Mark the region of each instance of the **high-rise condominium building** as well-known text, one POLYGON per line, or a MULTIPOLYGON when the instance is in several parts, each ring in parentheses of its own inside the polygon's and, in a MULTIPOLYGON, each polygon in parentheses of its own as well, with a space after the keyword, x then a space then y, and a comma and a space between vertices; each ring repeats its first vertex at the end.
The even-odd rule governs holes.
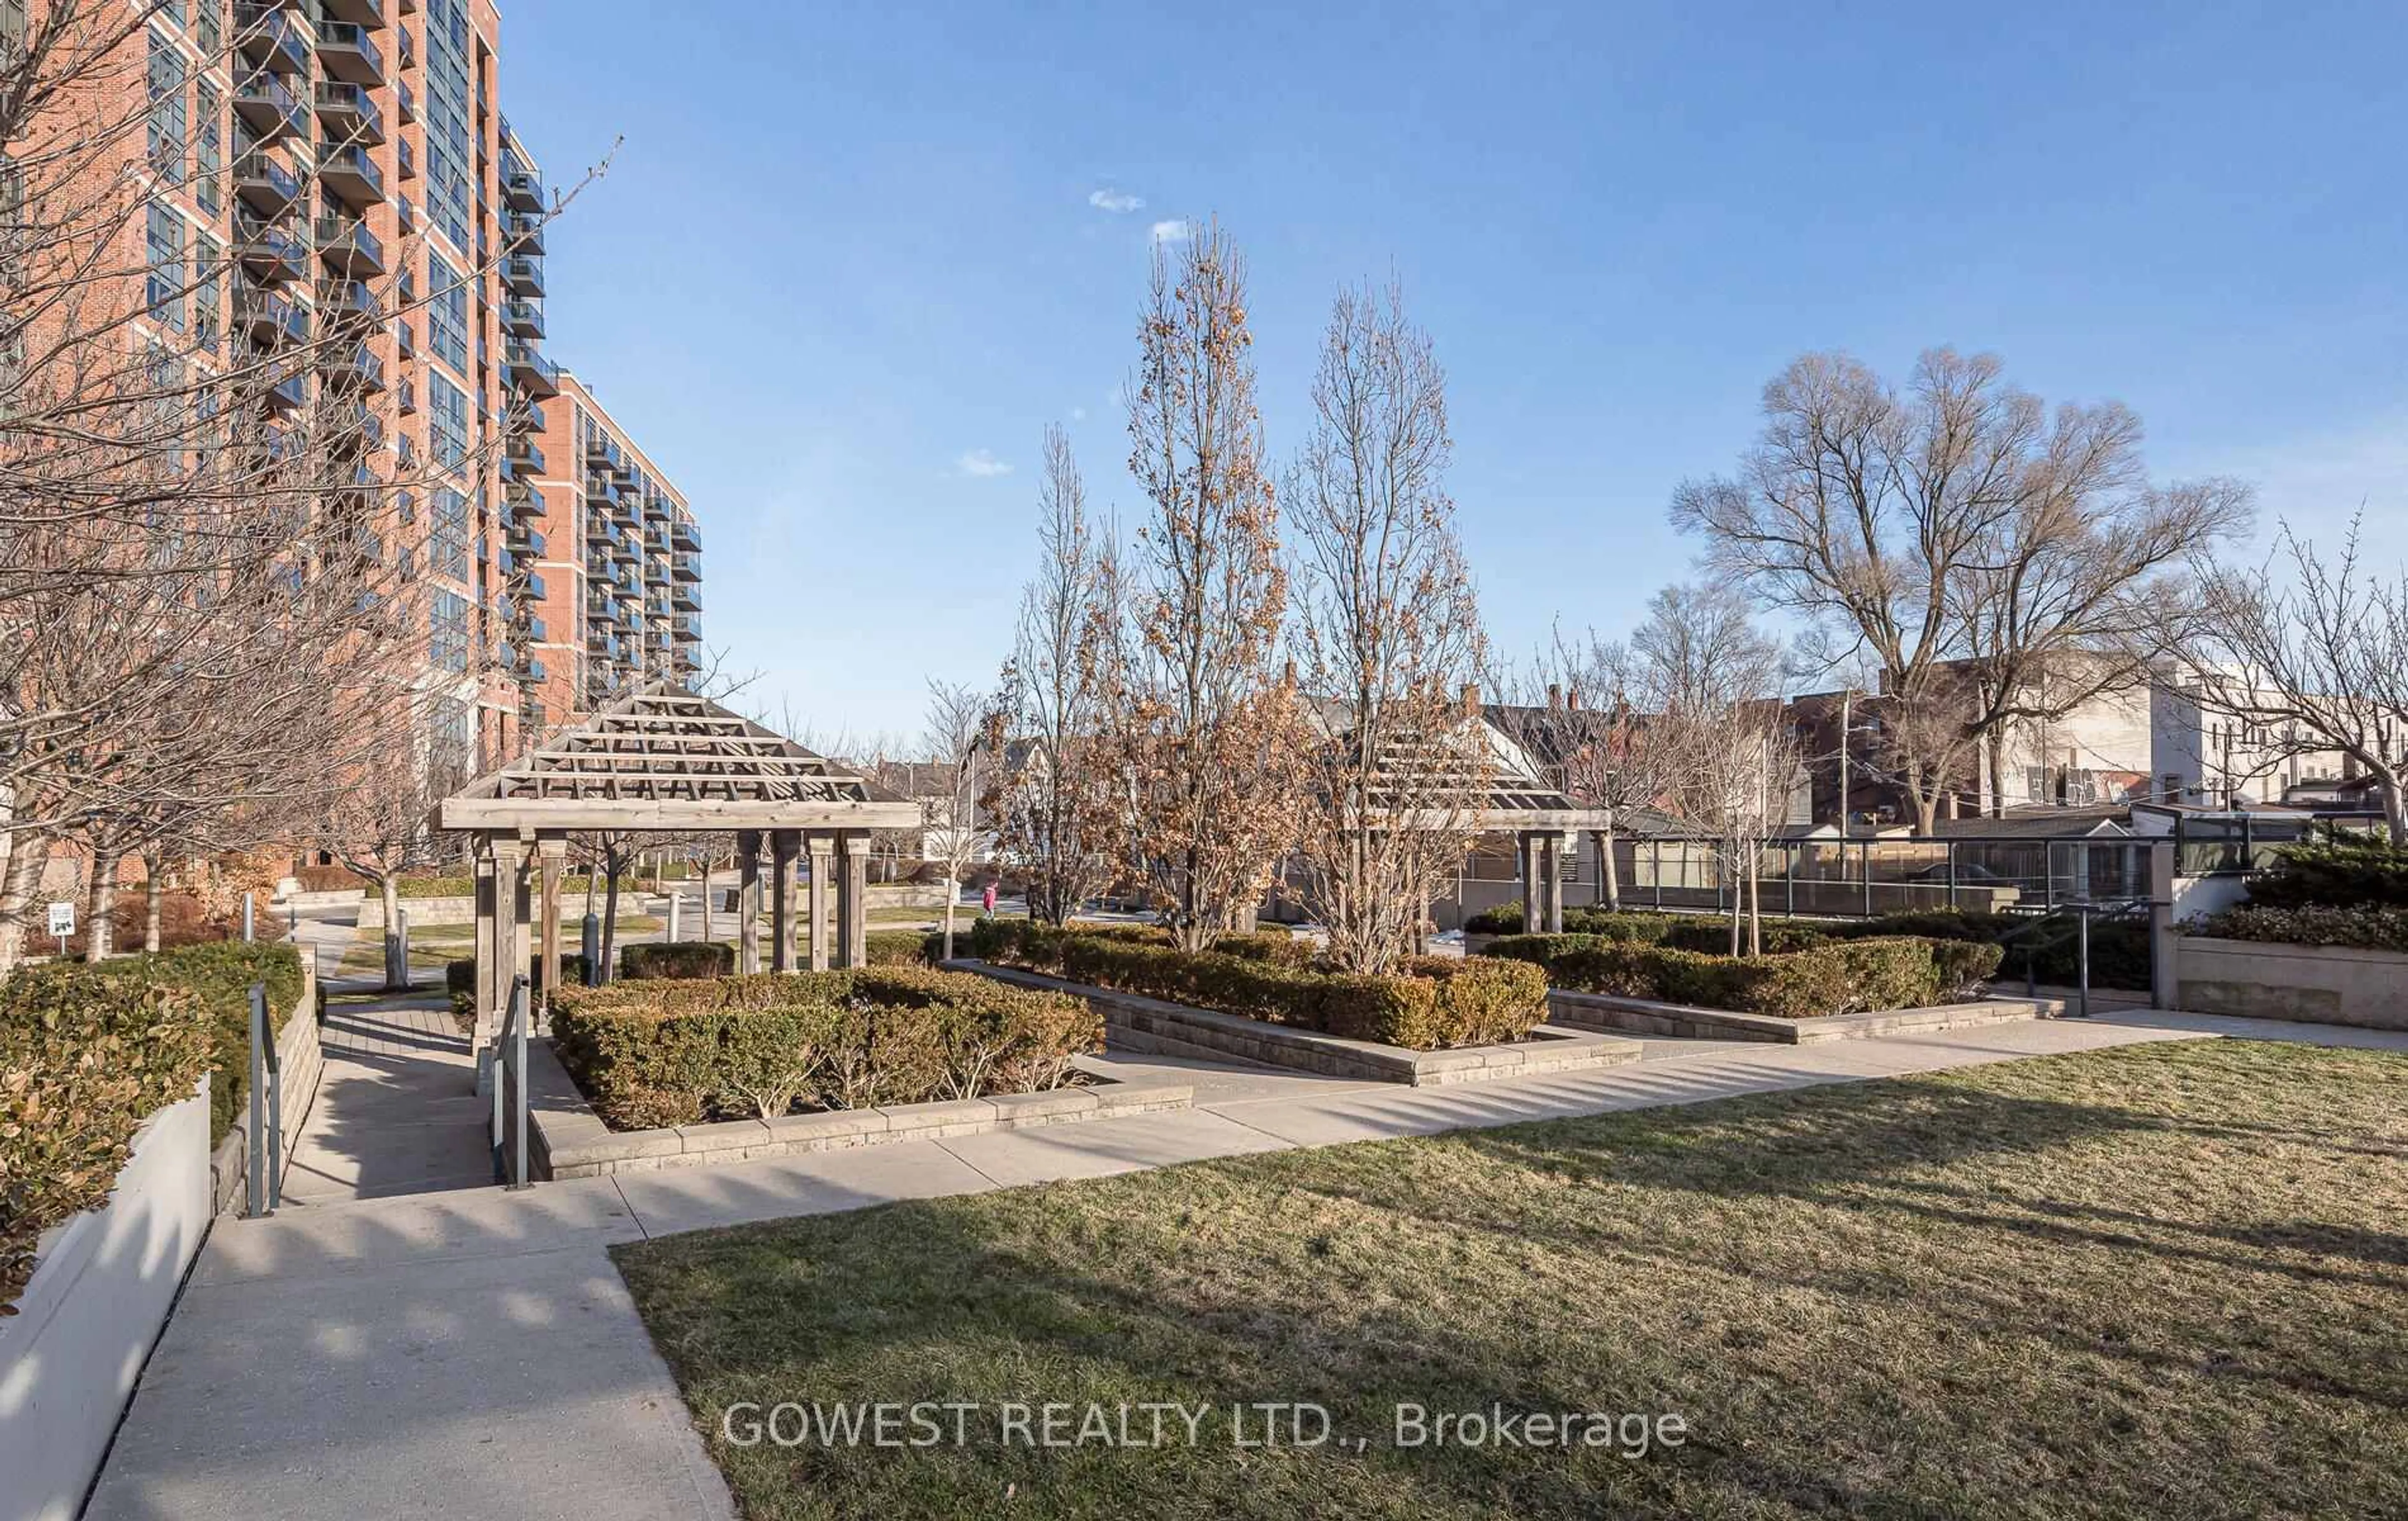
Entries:
MULTIPOLYGON (((490 0, 82 0, 80 13, 119 28, 109 68, 95 74, 133 129, 114 167, 141 200, 129 229, 136 341, 199 373, 275 372, 262 424, 272 451, 279 423, 345 415, 340 478, 355 478, 422 643, 430 737, 480 768, 515 753, 525 732, 605 698, 632 678, 696 668, 698 545, 688 508, 589 396, 543 356, 547 194, 539 168, 499 109, 499 15, 490 0)), ((39 29, 62 0, 0 0, 0 50, 39 29)))
POLYGON ((602 707, 638 682, 666 677, 689 683, 700 669, 701 548, 697 525, 683 495, 616 423, 580 378, 564 370, 558 377, 559 395, 544 405, 546 425, 527 464, 533 474, 524 482, 529 509, 522 528, 514 519, 512 554, 526 556, 534 579, 526 600, 535 619, 527 639, 524 722, 532 729, 557 725, 575 713, 602 707))

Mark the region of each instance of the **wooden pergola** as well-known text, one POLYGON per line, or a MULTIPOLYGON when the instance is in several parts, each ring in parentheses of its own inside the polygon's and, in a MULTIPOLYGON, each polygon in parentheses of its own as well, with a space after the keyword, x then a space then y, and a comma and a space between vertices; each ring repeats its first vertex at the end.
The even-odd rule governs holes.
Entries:
MULTIPOLYGON (((1457 739, 1417 744, 1393 740, 1375 759, 1370 804, 1385 813, 1389 827, 1448 830, 1470 823, 1481 835, 1512 834, 1515 839, 1525 923, 1532 931, 1561 933, 1564 921, 1567 840, 1576 849, 1579 833, 1603 831, 1613 822, 1609 812, 1581 804, 1546 781, 1526 749, 1484 713, 1472 727, 1472 743, 1457 739), (1454 809, 1427 811, 1412 807, 1408 800, 1434 793, 1460 799, 1454 809)), ((1329 743, 1354 743, 1350 709, 1343 703, 1323 702, 1312 710, 1329 743)))
POLYGON ((739 878, 738 962, 742 972, 763 970, 758 922, 764 906, 761 865, 765 841, 770 861, 771 971, 853 967, 866 961, 867 871, 872 830, 920 826, 919 806, 712 702, 663 680, 651 682, 439 803, 435 821, 440 828, 472 835, 476 886, 478 1050, 499 1029, 517 973, 527 962, 526 930, 531 919, 541 940, 537 983, 547 995, 559 965, 559 885, 570 836, 580 833, 683 834, 734 832, 739 878), (796 865, 809 854, 807 950, 797 956, 796 865))

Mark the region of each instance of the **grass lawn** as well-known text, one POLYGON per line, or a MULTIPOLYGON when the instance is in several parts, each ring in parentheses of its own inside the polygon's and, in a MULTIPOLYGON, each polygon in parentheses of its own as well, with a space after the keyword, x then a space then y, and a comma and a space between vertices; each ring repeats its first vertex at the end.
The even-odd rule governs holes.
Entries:
MULTIPOLYGON (((449 961, 474 955, 475 926, 465 924, 413 927, 410 932, 409 963, 414 980, 423 982, 430 976, 439 980, 449 961)), ((332 975, 365 976, 380 974, 383 964, 381 931, 368 931, 355 936, 332 970, 332 975)), ((666 921, 654 916, 627 912, 618 920, 622 944, 633 939, 656 939, 666 921)), ((581 936, 581 913, 562 920, 561 941, 564 950, 575 951, 581 936)))
POLYGON ((1255 1157, 666 1239, 616 1249, 644 1315, 747 1516, 2408 1516, 2408 1057, 2271 1043, 2167 1043, 1675 1109, 1255 1157), (1400 1448, 1391 1441, 1397 1404, 1445 1411, 1677 1413, 1687 1439, 1631 1458, 1611 1449, 1400 1448), (979 1401, 965 1445, 919 1449, 728 1443, 720 1430, 729 1402, 979 1401), (1004 1401, 1211 1404, 1194 1447, 1174 1415, 1168 1446, 1042 1451, 1001 1443, 1004 1401), (1233 1402, 1314 1401, 1366 1449, 1231 1447, 1233 1402))

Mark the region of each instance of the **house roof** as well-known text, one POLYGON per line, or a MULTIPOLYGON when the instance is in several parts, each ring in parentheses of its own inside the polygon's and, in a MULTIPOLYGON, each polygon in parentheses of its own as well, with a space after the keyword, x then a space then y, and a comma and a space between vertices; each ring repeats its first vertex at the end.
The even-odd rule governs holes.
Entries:
POLYGON ((917 826, 921 812, 914 803, 719 705, 664 680, 650 682, 496 770, 480 777, 437 806, 437 823, 447 829, 690 831, 751 828, 864 829, 917 826))

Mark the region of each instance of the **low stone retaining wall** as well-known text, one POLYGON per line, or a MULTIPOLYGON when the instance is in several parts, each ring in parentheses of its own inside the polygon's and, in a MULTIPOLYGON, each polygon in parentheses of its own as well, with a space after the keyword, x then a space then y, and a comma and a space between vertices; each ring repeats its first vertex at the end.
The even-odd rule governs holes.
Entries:
POLYGON ((1826 1016, 1802 1020, 1555 989, 1549 990, 1550 1013, 1557 1023, 1574 1027, 1667 1037, 1719 1039, 1800 1044, 1911 1033, 1921 1033, 2061 1016, 2065 1007, 2060 999, 1996 998, 1919 1009, 1826 1016))
POLYGON ((2382 1029, 2408 1029, 2408 954, 2358 948, 2313 946, 2183 936, 2175 940, 2176 1006, 2187 1012, 2245 1017, 2342 1025, 2382 1029))
POLYGON ((138 1133, 108 1202, 45 1233, 38 1243, 37 1265, 13 1316, 0 1317, 0 1518, 70 1518, 77 1515, 184 1277, 210 1226, 209 1107, 206 1075, 196 1095, 155 1112, 138 1133))
MULTIPOLYGON (((302 997, 276 1038, 281 1074, 281 1158, 289 1172, 294 1145, 318 1092, 324 1062, 316 1013, 318 995, 313 959, 306 954, 302 959, 304 977, 302 997)), ((213 1208, 216 1213, 239 1213, 247 1204, 249 1103, 209 1157, 213 1208)))
POLYGON ((1066 992, 1083 997, 1105 1018, 1115 1047, 1131 1052, 1209 1059, 1236 1057, 1271 1066, 1363 1081, 1392 1082, 1419 1086, 1527 1076, 1571 1069, 1612 1066, 1639 1059, 1638 1043, 1585 1030, 1541 1025, 1526 1041, 1426 1052, 1307 1031, 1211 1011, 1199 1010, 977 961, 956 960, 947 969, 969 971, 1024 987, 1066 992))
POLYGON ((736 1162, 857 1147, 1040 1127, 1192 1107, 1192 1088, 1185 1084, 1140 1084, 1110 1081, 1039 1093, 714 1123, 636 1131, 612 1131, 597 1117, 545 1039, 528 1044, 531 1174, 555 1180, 736 1162))

